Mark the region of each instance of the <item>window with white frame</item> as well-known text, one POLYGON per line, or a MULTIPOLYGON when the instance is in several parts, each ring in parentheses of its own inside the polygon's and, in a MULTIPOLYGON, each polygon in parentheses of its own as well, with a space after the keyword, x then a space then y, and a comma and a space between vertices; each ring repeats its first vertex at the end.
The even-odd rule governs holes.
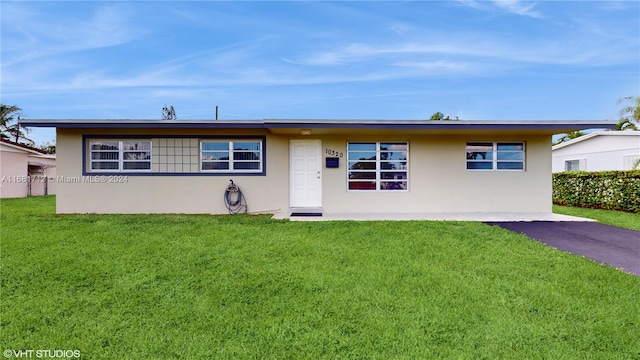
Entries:
POLYGON ((107 140, 90 140, 89 145, 90 171, 95 172, 120 172, 151 171, 151 140, 115 140, 109 139, 107 140))
POLYGON ((377 191, 406 191, 408 187, 408 142, 349 142, 347 146, 348 168, 348 190, 377 191))
POLYGON ((580 160, 569 160, 565 161, 565 171, 575 171, 580 170, 580 160))
MULTIPOLYGON (((640 154, 632 154, 630 155, 624 155, 623 158, 623 170, 635 170, 640 169, 640 154)), ((583 162, 586 161, 585 159, 583 162)))
POLYGON ((209 140, 200 142, 200 171, 215 172, 259 173, 263 171, 263 142, 260 140, 209 140))
POLYGON ((466 147, 466 170, 488 170, 511 171, 521 171, 525 169, 525 144, 522 142, 467 142, 466 147))

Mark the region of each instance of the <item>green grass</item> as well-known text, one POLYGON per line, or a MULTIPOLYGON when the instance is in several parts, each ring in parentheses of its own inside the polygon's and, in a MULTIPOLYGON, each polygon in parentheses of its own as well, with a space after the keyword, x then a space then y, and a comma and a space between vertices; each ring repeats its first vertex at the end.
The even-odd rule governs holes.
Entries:
POLYGON ((85 359, 219 359, 424 358, 486 359, 640 359, 640 278, 551 248, 522 236, 499 228, 471 222, 302 222, 274 221, 265 216, 106 215, 54 215, 54 197, 1 200, 0 349, 78 349, 85 359))
POLYGON ((553 205, 553 212, 561 214, 586 218, 594 219, 601 223, 634 230, 640 231, 640 213, 630 213, 618 211, 583 208, 553 205))

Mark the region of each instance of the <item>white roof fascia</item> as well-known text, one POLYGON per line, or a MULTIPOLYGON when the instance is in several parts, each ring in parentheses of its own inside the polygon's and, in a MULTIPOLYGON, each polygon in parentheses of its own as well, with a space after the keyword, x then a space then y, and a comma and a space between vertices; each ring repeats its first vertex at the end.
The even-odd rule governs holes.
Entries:
POLYGON ((563 143, 561 143, 552 147, 552 150, 560 149, 598 136, 640 136, 640 131, 620 131, 605 130, 601 131, 596 131, 579 137, 563 143))

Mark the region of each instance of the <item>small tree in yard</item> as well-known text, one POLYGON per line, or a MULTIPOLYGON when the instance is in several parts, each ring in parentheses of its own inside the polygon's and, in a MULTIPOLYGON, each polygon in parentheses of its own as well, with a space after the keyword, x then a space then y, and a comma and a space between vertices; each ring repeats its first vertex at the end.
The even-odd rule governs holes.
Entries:
POLYGON ((575 131, 573 131, 565 134, 554 143, 552 144, 555 145, 572 140, 584 135, 586 134, 579 130, 575 131))

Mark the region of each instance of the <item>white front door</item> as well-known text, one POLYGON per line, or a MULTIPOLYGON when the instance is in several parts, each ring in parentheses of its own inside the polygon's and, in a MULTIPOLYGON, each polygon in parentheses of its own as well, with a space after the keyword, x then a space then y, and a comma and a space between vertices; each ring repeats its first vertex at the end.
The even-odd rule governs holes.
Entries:
POLYGON ((322 167, 321 140, 291 140, 290 145, 290 207, 309 207, 320 208, 322 205, 322 184, 321 173, 322 167))

